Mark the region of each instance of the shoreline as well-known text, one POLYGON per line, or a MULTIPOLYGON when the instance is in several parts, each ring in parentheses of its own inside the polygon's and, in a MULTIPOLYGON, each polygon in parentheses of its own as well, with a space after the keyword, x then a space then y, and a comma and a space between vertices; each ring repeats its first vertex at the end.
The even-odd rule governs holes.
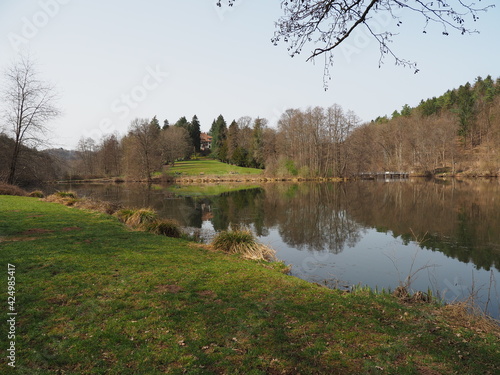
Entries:
MULTIPOLYGON (((258 182, 260 183, 273 182, 343 182, 364 180, 365 181, 380 181, 386 179, 381 177, 314 177, 275 177, 248 175, 210 175, 194 176, 184 176, 180 177, 172 176, 163 176, 154 178, 148 182, 152 184, 167 183, 189 184, 194 183, 202 184, 209 183, 239 183, 258 182)), ((401 178, 385 178, 388 180, 392 180, 396 181, 400 180, 419 179, 436 179, 443 180, 452 179, 458 181, 472 179, 499 179, 500 176, 495 176, 479 174, 473 175, 464 175, 460 174, 452 175, 437 175, 429 176, 421 174, 411 174, 407 177, 401 178)), ((50 182, 50 184, 95 183, 114 183, 118 184, 125 183, 148 183, 147 179, 132 179, 118 177, 114 178, 101 178, 89 179, 67 180, 61 180, 50 182)))

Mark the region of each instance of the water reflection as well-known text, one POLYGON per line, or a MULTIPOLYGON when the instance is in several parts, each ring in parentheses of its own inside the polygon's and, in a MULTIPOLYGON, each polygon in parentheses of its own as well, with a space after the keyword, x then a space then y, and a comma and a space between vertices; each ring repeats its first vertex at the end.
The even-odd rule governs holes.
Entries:
MULTIPOLYGON (((164 217, 175 219, 184 227, 207 228, 217 231, 244 226, 252 228, 256 234, 276 248, 280 257, 292 265, 293 274, 306 279, 318 281, 328 279, 344 280, 351 284, 360 282, 371 286, 394 287, 411 270, 411 266, 420 267, 430 264, 441 269, 429 267, 416 286, 420 290, 430 287, 453 299, 470 293, 475 284, 488 287, 488 281, 499 277, 500 257, 500 185, 498 180, 463 181, 436 181, 409 180, 397 182, 358 181, 342 183, 265 184, 260 187, 222 193, 215 196, 204 196, 199 189, 193 194, 186 193, 184 187, 180 196, 174 186, 116 185, 92 185, 70 186, 81 194, 117 202, 130 207, 152 207, 164 217), (421 259, 412 263, 417 253, 421 259)), ((497 283, 490 283, 488 296, 498 301, 498 291, 492 289, 497 283)), ((492 315, 499 317, 499 311, 493 311, 492 315)))
POLYGON ((301 250, 326 251, 337 254, 358 243, 367 229, 376 228, 378 232, 390 233, 406 242, 418 240, 422 247, 443 253, 464 263, 473 262, 477 268, 489 270, 493 267, 500 270, 500 183, 496 180, 453 182, 415 180, 395 183, 364 181, 341 183, 267 184, 259 188, 245 189, 213 196, 176 194, 175 187, 149 187, 143 184, 109 185, 74 185, 67 187, 84 194, 134 207, 153 207, 161 216, 174 219, 184 226, 199 228, 207 221, 218 231, 239 226, 251 226, 259 236, 267 236, 270 229, 277 229, 282 240, 290 246, 301 250))

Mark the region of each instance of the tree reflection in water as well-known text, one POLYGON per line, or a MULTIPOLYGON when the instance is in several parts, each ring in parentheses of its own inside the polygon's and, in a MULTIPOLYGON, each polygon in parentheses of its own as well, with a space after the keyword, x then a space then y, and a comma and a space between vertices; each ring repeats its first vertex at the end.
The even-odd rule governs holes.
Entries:
POLYGON ((149 187, 142 185, 84 185, 70 187, 81 195, 91 195, 97 198, 120 202, 125 206, 154 208, 163 217, 174 219, 185 227, 206 228, 217 231, 247 226, 264 239, 273 238, 288 263, 296 262, 291 269, 304 278, 327 277, 338 270, 321 271, 321 267, 343 266, 352 268, 349 278, 353 283, 363 282, 380 286, 397 284, 394 266, 387 258, 387 252, 394 250, 404 264, 414 255, 408 250, 411 246, 425 250, 426 256, 439 253, 440 278, 436 283, 441 290, 451 291, 457 296, 472 287, 470 277, 487 284, 490 274, 498 279, 500 264, 500 185, 499 180, 449 181, 427 181, 419 179, 400 181, 357 181, 337 183, 270 183, 254 188, 210 196, 196 194, 179 196, 173 187, 149 187), (469 266, 478 273, 471 275, 469 266), (415 245, 415 238, 421 240, 415 245))

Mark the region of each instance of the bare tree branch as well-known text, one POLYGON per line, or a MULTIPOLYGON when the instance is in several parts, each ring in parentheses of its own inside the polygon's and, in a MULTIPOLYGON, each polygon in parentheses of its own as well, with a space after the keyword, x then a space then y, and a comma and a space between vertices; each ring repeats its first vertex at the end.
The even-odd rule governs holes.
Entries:
MULTIPOLYGON (((369 23, 378 15, 389 15, 395 22, 397 27, 402 26, 402 16, 397 15, 401 12, 407 11, 405 18, 409 14, 415 14, 423 18, 423 33, 427 32, 429 23, 434 23, 440 26, 442 35, 449 35, 450 30, 455 30, 463 34, 476 33, 475 29, 470 28, 469 23, 479 20, 479 14, 495 6, 491 4, 478 6, 474 3, 467 3, 462 0, 281 0, 281 6, 284 13, 276 23, 276 31, 272 39, 273 44, 284 43, 288 45, 289 54, 293 57, 301 53, 306 46, 311 44, 315 46, 308 56, 307 61, 311 61, 318 56, 325 56, 325 66, 324 75, 326 88, 326 80, 330 78, 329 67, 333 65, 333 54, 336 49, 352 37, 355 30, 364 29, 378 42, 380 51, 379 67, 387 55, 391 56, 395 64, 412 68, 417 72, 416 63, 399 57, 393 50, 390 45, 397 34, 386 28, 377 33, 369 23)), ((226 0, 227 5, 231 6, 238 0, 226 0)), ((217 5, 222 6, 223 1, 218 0, 217 5)))

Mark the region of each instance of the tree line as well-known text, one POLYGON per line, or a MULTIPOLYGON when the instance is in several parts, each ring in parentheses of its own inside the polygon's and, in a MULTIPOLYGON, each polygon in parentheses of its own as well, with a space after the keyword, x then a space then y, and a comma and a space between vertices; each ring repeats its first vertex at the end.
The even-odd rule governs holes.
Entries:
POLYGON ((156 172, 160 172, 165 165, 173 165, 176 160, 188 158, 195 154, 200 152, 200 125, 196 114, 189 123, 185 117, 181 117, 174 125, 170 126, 169 122, 165 120, 161 128, 156 116, 151 119, 137 118, 131 121, 127 134, 121 138, 116 134, 107 135, 99 143, 91 138, 80 138, 77 147, 76 159, 69 167, 72 173, 82 177, 113 177, 125 175, 129 178, 151 181, 156 172))
POLYGON ((500 79, 494 80, 489 76, 485 78, 478 77, 473 84, 468 82, 457 89, 449 90, 441 96, 423 100, 414 108, 406 105, 399 111, 394 111, 390 119, 386 116, 379 117, 373 121, 355 129, 349 137, 349 148, 352 155, 351 162, 352 174, 373 171, 395 170, 429 174, 444 172, 452 174, 462 172, 473 175, 487 175, 498 176, 500 169, 500 79))
MULTIPOLYGON (((212 137, 210 156, 224 162, 240 166, 265 169, 268 175, 280 177, 349 177, 368 172, 399 171, 427 174, 464 172, 469 174, 498 176, 500 169, 500 80, 487 76, 448 91, 441 96, 423 100, 415 107, 404 105, 402 109, 363 124, 356 114, 336 104, 329 107, 311 107, 303 109, 288 109, 282 113, 275 127, 271 127, 265 118, 244 116, 228 124, 221 114, 212 123, 209 133, 212 137)), ((52 103, 53 93, 51 87, 38 80, 30 62, 26 60, 8 71, 7 80, 10 86, 4 99, 4 109, 7 120, 4 132, 0 134, 0 180, 12 183, 40 182, 46 180, 98 177, 123 177, 131 179, 152 181, 153 177, 178 160, 187 159, 202 153, 200 122, 195 114, 189 122, 185 116, 172 125, 166 119, 161 126, 157 118, 132 120, 125 135, 110 134, 97 141, 91 138, 80 139, 76 150, 38 150, 49 130, 48 122, 60 112, 52 103)))
MULTIPOLYGON (((265 169, 268 174, 283 176, 323 177, 345 174, 347 170, 348 156, 346 141, 350 133, 361 121, 351 110, 346 112, 337 104, 325 109, 320 107, 286 110, 279 119, 277 128, 269 127, 267 119, 244 116, 231 122, 229 127, 223 115, 219 115, 213 122, 208 133, 212 138, 210 151, 208 155, 223 162, 245 167, 265 169)), ((189 122, 184 116, 171 126, 166 119, 162 128, 157 119, 134 119, 131 123, 127 134, 121 138, 115 134, 105 136, 99 143, 89 137, 80 139, 76 152, 76 160, 72 163, 73 177, 101 177, 126 176, 130 178, 152 181, 154 174, 171 165, 177 160, 185 160, 202 153, 200 141, 200 124, 196 116, 189 122)))

